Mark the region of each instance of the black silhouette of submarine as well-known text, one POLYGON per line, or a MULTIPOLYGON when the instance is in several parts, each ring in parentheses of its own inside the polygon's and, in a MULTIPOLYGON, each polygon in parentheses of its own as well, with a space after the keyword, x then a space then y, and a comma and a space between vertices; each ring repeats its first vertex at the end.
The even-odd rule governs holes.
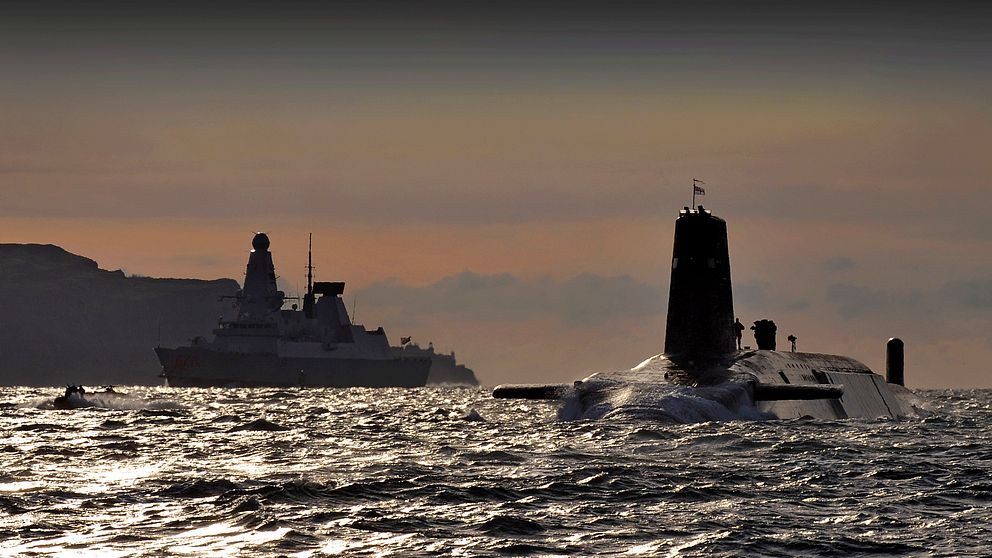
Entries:
POLYGON ((569 405, 579 405, 579 412, 602 404, 621 389, 626 393, 655 390, 661 385, 712 394, 714 386, 735 388, 726 392, 739 399, 734 404, 752 407, 762 416, 772 418, 808 418, 824 419, 908 417, 924 414, 923 401, 903 385, 903 342, 894 338, 887 343, 887 373, 885 379, 854 358, 824 354, 776 351, 773 322, 762 320, 756 323, 757 350, 737 350, 727 228, 726 222, 700 205, 696 209, 682 208, 676 221, 664 353, 651 357, 628 371, 599 372, 571 385, 499 385, 492 391, 495 398, 567 400, 569 405))

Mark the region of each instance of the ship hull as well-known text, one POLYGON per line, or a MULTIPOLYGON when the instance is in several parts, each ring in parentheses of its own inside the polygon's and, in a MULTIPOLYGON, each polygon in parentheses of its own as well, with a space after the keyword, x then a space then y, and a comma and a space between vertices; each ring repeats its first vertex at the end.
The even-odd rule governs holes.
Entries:
POLYGON ((631 370, 594 374, 573 386, 564 386, 550 398, 564 398, 573 393, 579 410, 577 416, 596 416, 595 409, 657 404, 657 394, 668 389, 680 389, 706 397, 716 394, 731 408, 751 408, 759 413, 747 416, 782 419, 811 418, 827 420, 857 418, 863 419, 912 417, 926 414, 922 400, 903 386, 891 384, 861 363, 851 358, 833 355, 768 351, 743 351, 708 366, 687 367, 679 365, 663 355, 652 357, 631 370), (785 394, 781 398, 762 399, 761 394, 785 394), (738 385, 738 389, 719 389, 738 385))
POLYGON ((283 357, 273 354, 223 352, 195 347, 159 348, 155 350, 163 367, 162 375, 171 387, 418 387, 426 385, 431 363, 429 359, 411 358, 378 359, 358 358, 318 358, 283 357))

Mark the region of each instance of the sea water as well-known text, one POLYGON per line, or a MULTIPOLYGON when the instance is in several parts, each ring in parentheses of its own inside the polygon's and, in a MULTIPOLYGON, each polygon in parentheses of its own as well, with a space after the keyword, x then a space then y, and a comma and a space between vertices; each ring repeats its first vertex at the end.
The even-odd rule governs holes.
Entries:
POLYGON ((604 409, 597 420, 576 415, 554 403, 490 399, 487 390, 462 388, 384 389, 185 389, 121 387, 131 400, 77 410, 53 410, 56 389, 0 387, 0 555, 221 556, 850 556, 855 555, 992 556, 992 391, 922 391, 934 414, 911 420, 761 420, 760 416, 720 416, 710 421, 712 402, 669 394, 653 403, 667 409, 649 409, 641 402, 623 412, 604 409))

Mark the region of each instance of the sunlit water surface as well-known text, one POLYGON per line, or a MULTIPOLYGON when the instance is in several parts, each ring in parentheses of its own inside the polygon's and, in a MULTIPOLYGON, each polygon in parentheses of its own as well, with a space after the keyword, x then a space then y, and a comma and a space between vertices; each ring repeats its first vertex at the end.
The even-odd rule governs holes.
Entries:
POLYGON ((583 555, 708 556, 992 555, 992 391, 924 392, 937 414, 909 421, 732 421, 671 424, 624 414, 623 420, 558 420, 553 403, 492 400, 483 389, 222 390, 123 387, 131 397, 108 408, 53 410, 54 389, 0 387, 0 554, 29 556, 51 554, 106 556, 177 555, 325 556, 330 555, 463 556, 583 555))

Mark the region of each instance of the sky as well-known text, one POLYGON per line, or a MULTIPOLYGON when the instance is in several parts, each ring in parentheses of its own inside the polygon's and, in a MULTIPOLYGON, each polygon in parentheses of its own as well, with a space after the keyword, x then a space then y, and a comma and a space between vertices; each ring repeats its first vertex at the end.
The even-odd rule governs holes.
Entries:
POLYGON ((486 383, 572 381, 595 371, 628 368, 663 349, 674 219, 691 200, 691 179, 705 180, 706 195, 696 200, 728 221, 736 314, 746 323, 769 317, 805 351, 849 355, 882 372, 886 338, 905 339, 909 387, 992 387, 992 96, 992 7, 976 2, 818 2, 570 3, 390 2, 169 5, 48 3, 11 4, 0 26, 0 242, 51 243, 96 260, 103 268, 156 277, 242 278, 253 231, 267 231, 281 283, 290 292, 305 286, 306 238, 312 231, 317 279, 348 281, 345 297, 362 323, 455 353, 486 383))

